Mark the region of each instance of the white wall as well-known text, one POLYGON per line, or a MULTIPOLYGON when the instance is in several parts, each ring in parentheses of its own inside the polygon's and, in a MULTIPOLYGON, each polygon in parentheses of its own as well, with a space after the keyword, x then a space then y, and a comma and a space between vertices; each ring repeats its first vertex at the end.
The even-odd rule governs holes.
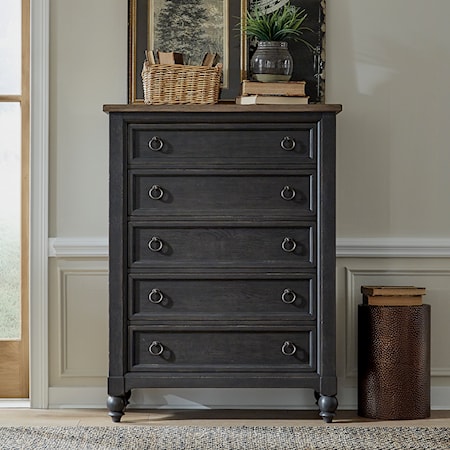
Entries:
POLYGON ((104 103, 127 103, 127 0, 51 0, 50 5, 51 24, 50 37, 50 158, 51 163, 50 191, 51 195, 50 236, 80 237, 106 236, 108 227, 108 117, 102 110, 104 103))
MULTIPOLYGON (((356 406, 355 311, 360 299, 360 284, 412 284, 428 287, 427 300, 432 306, 432 407, 450 409, 450 355, 447 349, 450 333, 445 319, 450 313, 450 178, 446 172, 450 166, 450 114, 447 108, 450 98, 450 30, 446 22, 450 14, 450 1, 443 0, 327 0, 327 65, 326 98, 328 103, 342 103, 344 110, 338 117, 337 166, 337 219, 338 253, 337 274, 339 399, 342 409, 356 406)), ((102 111, 103 103, 125 103, 127 99, 127 0, 51 0, 50 135, 50 232, 52 256, 49 263, 50 283, 50 406, 104 406, 107 365, 107 252, 108 118, 102 111)), ((133 397, 134 403, 152 405, 264 407, 313 407, 310 392, 270 391, 153 390, 139 393, 133 397)))
POLYGON ((327 8, 327 101, 343 103, 344 111, 339 117, 337 232, 339 237, 450 237, 450 217, 448 205, 450 154, 449 150, 450 134, 448 106, 450 99, 448 84, 450 73, 450 33, 447 21, 450 5, 447 0, 329 0, 327 8))

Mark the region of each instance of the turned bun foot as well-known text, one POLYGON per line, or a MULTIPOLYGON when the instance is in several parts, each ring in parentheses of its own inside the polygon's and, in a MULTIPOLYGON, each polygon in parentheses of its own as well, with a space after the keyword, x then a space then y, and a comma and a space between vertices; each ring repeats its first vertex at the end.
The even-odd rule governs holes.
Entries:
POLYGON ((109 396, 107 402, 107 407, 109 411, 109 415, 113 422, 120 422, 121 418, 124 414, 124 410, 126 406, 127 401, 125 397, 113 396, 109 396))
POLYGON ((320 396, 317 402, 320 409, 320 415, 326 423, 331 423, 335 415, 335 412, 337 408, 338 404, 336 397, 332 396, 320 396))

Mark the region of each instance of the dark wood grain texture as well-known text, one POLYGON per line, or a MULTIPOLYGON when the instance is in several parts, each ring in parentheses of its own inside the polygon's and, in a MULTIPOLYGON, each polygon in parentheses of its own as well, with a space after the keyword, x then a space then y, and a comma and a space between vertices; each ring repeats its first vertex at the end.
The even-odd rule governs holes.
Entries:
POLYGON ((144 320, 149 321, 181 320, 202 321, 206 317, 219 323, 225 320, 236 321, 244 319, 248 321, 259 320, 315 320, 315 278, 313 274, 306 274, 289 278, 262 277, 254 278, 232 278, 224 279, 218 276, 206 278, 197 274, 195 278, 164 278, 145 274, 130 274, 129 285, 129 305, 130 319, 134 321, 144 320))
POLYGON ((341 109, 339 105, 316 105, 288 108, 243 107, 222 104, 208 107, 148 107, 133 105, 108 105, 103 108, 110 116, 110 364, 108 386, 110 415, 114 421, 120 421, 131 391, 136 388, 207 387, 283 387, 310 388, 315 391, 321 415, 326 422, 332 421, 337 406, 335 316, 335 116, 341 109))

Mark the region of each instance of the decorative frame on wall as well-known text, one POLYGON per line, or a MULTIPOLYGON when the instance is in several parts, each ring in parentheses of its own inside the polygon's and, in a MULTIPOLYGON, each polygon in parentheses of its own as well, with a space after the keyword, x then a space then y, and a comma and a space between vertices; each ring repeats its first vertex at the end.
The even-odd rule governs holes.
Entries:
MULTIPOLYGON (((221 89, 221 99, 233 99, 239 94, 241 81, 244 77, 243 70, 244 50, 244 39, 237 30, 239 21, 246 7, 246 0, 204 0, 200 2, 196 0, 179 2, 183 8, 200 8, 204 10, 203 25, 197 22, 195 27, 196 39, 196 46, 189 46, 188 50, 202 52, 218 50, 223 66, 223 83, 221 89), (204 22, 215 10, 219 17, 215 17, 216 26, 212 28, 210 22, 204 22), (220 42, 212 43, 213 39, 220 42), (221 24, 216 22, 221 19, 221 24), (209 42, 205 42, 209 36, 209 42)), ((129 0, 129 103, 143 103, 143 90, 141 76, 141 72, 147 49, 166 51, 180 51, 186 50, 186 35, 180 36, 179 48, 165 48, 159 45, 157 33, 157 28, 162 26, 158 23, 158 16, 164 8, 176 7, 176 2, 170 2, 166 0, 129 0)), ((175 45, 172 38, 169 45, 175 45)), ((198 63, 194 56, 194 63, 198 63)), ((173 25, 171 29, 173 35, 173 25)))
MULTIPOLYGON (((191 7, 206 9, 202 34, 211 37, 221 35, 216 44, 224 50, 218 52, 224 65, 223 74, 223 82, 220 95, 220 100, 232 100, 240 94, 240 82, 247 77, 247 67, 254 48, 237 29, 240 19, 256 0, 192 0, 191 7), (213 11, 218 11, 218 17, 214 16, 215 28, 212 27, 211 21, 207 22, 208 15, 213 11)), ((306 80, 306 93, 310 98, 310 103, 323 103, 325 94, 325 79, 324 75, 325 59, 325 47, 324 43, 325 31, 325 0, 291 0, 291 3, 305 9, 308 15, 305 25, 312 30, 303 35, 314 47, 314 53, 301 43, 289 42, 289 48, 294 60, 294 69, 292 80, 306 80)), ((161 28, 158 17, 164 8, 176 7, 176 3, 165 0, 129 0, 129 27, 128 88, 129 103, 143 103, 143 91, 141 72, 147 49, 156 50, 155 45, 159 46, 156 29, 161 28)), ((179 42, 181 49, 186 43, 184 33, 179 42)), ((198 24, 196 24, 196 43, 200 42, 198 24)), ((178 49, 160 47, 160 51, 179 51, 178 49)), ((205 52, 211 50, 211 42, 207 44, 209 48, 204 48, 205 41, 201 45, 205 52)), ((281 0, 263 0, 264 2, 278 4, 281 0)), ((184 1, 179 4, 189 8, 190 1, 184 1)), ((174 26, 165 29, 173 36, 174 26)))
MULTIPOLYGON (((289 50, 293 58, 294 62, 292 80, 297 80, 306 81, 306 95, 310 96, 309 103, 325 103, 325 24, 326 0, 291 0, 291 4, 303 9, 307 12, 307 17, 303 25, 312 31, 305 31, 302 37, 314 47, 314 51, 309 50, 303 43, 299 42, 288 41, 289 50)), ((248 7, 251 8, 256 2, 267 8, 274 7, 280 7, 287 3, 287 0, 248 0, 248 7)), ((248 59, 250 59, 256 48, 251 42, 248 52, 248 59)))

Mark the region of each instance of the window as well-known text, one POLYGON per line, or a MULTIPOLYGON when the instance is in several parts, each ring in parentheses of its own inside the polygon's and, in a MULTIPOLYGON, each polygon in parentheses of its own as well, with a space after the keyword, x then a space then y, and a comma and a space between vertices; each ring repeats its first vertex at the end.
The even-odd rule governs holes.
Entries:
POLYGON ((0 397, 28 397, 28 343, 29 241, 29 153, 30 131, 29 105, 30 87, 30 0, 0 0, 0 60, 1 64, 0 77, 0 350, 4 350, 8 358, 2 364, 8 364, 6 373, 1 366, 0 371, 6 375, 0 388, 0 397))

